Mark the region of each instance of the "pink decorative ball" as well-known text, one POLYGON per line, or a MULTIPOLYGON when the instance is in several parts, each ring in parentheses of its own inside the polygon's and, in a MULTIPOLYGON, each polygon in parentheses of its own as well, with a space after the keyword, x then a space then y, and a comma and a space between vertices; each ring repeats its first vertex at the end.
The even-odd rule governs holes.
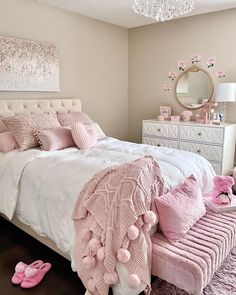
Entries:
POLYGON ((136 289, 140 286, 141 282, 141 281, 138 275, 134 274, 130 274, 128 277, 128 278, 127 282, 129 287, 132 289, 136 289))
POLYGON ((122 263, 127 263, 130 259, 131 255, 129 251, 125 249, 120 248, 117 252, 117 259, 122 263))
POLYGON ((81 239, 84 241, 89 241, 92 237, 92 232, 87 228, 86 228, 82 230, 81 233, 81 239))
POLYGON ((91 256, 87 256, 83 258, 82 262, 84 266, 87 270, 91 270, 91 269, 95 268, 96 264, 96 259, 93 257, 91 256))
POLYGON ((93 279, 91 279, 87 281, 87 290, 92 293, 94 293, 96 289, 96 287, 95 283, 93 279))
POLYGON ((151 211, 147 211, 144 215, 143 218, 144 216, 144 221, 145 223, 154 225, 156 221, 157 218, 155 213, 151 211))
POLYGON ((96 238, 92 238, 89 242, 89 246, 90 250, 94 252, 95 253, 97 253, 97 250, 102 246, 100 240, 96 238))
POLYGON ((144 224, 142 228, 143 228, 143 231, 148 232, 151 230, 152 226, 152 224, 144 224))
POLYGON ((105 248, 104 247, 100 247, 97 252, 97 256, 98 260, 103 261, 105 257, 105 248))
POLYGON ((117 283, 118 279, 118 275, 117 272, 113 271, 115 272, 109 273, 105 273, 104 276, 104 280, 105 284, 109 285, 113 285, 113 284, 117 283))
POLYGON ((139 234, 139 229, 134 225, 133 225, 129 227, 127 231, 127 235, 130 240, 134 240, 137 239, 137 238, 139 234))

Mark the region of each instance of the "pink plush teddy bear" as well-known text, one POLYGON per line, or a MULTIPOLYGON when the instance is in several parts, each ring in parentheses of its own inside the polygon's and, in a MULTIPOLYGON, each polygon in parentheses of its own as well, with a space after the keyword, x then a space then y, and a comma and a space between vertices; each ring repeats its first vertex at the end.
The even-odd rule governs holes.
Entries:
POLYGON ((214 181, 214 186, 212 194, 212 198, 215 203, 220 204, 227 204, 231 203, 231 200, 233 196, 232 187, 234 185, 234 181, 233 177, 229 176, 216 176, 213 181, 214 181))

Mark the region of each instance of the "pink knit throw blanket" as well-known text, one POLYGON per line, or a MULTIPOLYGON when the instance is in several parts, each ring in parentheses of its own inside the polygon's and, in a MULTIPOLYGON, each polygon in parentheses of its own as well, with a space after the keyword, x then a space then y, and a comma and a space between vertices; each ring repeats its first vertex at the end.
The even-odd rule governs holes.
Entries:
POLYGON ((108 294, 109 286, 116 283, 119 279, 116 270, 116 264, 118 261, 124 264, 128 271, 127 283, 130 288, 138 288, 141 282, 145 283, 147 290, 151 289, 150 285, 152 246, 150 238, 149 231, 156 221, 156 215, 150 210, 154 210, 153 201, 155 197, 164 193, 164 187, 159 166, 150 155, 132 162, 108 168, 97 174, 86 184, 81 192, 74 209, 73 217, 75 226, 76 236, 76 240, 74 251, 77 271, 87 290, 96 295, 104 295, 108 294))

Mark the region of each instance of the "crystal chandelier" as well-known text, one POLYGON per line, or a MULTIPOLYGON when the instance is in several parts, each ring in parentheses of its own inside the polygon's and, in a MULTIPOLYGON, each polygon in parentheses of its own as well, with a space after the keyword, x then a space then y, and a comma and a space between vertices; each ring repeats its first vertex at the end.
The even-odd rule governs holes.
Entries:
POLYGON ((141 15, 155 19, 157 21, 161 21, 163 22, 182 15, 186 14, 190 12, 194 9, 194 0, 135 0, 134 3, 133 8, 136 13, 141 15))

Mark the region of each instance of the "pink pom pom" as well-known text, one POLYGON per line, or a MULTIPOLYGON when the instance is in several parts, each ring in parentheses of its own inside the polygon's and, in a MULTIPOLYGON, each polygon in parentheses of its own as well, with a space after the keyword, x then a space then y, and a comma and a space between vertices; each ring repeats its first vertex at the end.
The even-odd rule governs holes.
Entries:
POLYGON ((91 256, 87 256, 83 258, 82 262, 84 266, 87 270, 91 270, 91 269, 95 268, 96 264, 96 259, 93 257, 91 256))
POLYGON ((129 251, 121 248, 121 250, 120 248, 117 252, 117 259, 122 263, 127 263, 130 259, 131 254, 130 253, 129 251))
POLYGON ((137 289, 140 286, 141 282, 140 277, 139 279, 138 275, 134 274, 130 274, 128 277, 128 278, 127 282, 129 287, 133 289, 137 289))
POLYGON ((144 217, 143 215, 144 221, 145 223, 154 225, 156 221, 157 218, 155 213, 151 211, 147 211, 144 215, 144 217))
POLYGON ((81 232, 81 239, 84 241, 89 241, 92 237, 92 233, 89 229, 85 228, 87 229, 83 229, 81 232))
POLYGON ((96 289, 95 283, 93 279, 91 279, 87 281, 87 290, 92 293, 94 293, 96 289))
POLYGON ((129 227, 127 231, 128 238, 131 240, 133 240, 137 239, 137 238, 139 234, 139 229, 134 225, 133 225, 129 227))
POLYGON ((98 249, 102 246, 100 240, 99 240, 96 238, 92 238, 89 242, 89 246, 90 250, 94 252, 95 253, 96 253, 98 249))
POLYGON ((152 226, 152 224, 144 224, 142 228, 143 228, 143 231, 148 232, 151 230, 152 226))
POLYGON ((99 248, 97 252, 97 256, 98 260, 103 261, 105 257, 105 249, 106 248, 102 247, 100 248, 99 248))
POLYGON ((109 285, 113 285, 113 284, 117 283, 118 279, 118 275, 115 271, 111 273, 105 273, 104 276, 104 280, 105 284, 109 285))

